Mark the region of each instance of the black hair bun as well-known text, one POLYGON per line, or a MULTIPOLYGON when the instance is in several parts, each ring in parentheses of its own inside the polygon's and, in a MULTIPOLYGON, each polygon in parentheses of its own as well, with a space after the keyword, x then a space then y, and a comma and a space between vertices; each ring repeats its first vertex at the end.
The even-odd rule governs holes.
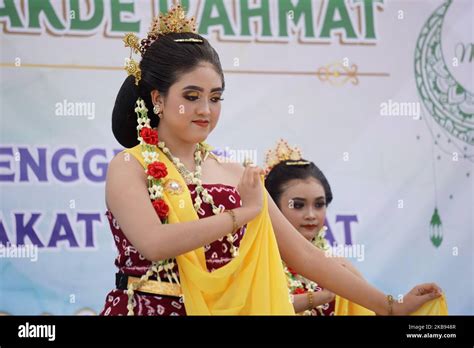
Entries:
POLYGON ((135 108, 135 104, 139 96, 137 87, 135 84, 135 78, 132 76, 128 76, 122 85, 117 95, 112 115, 112 131, 117 141, 123 146, 127 148, 131 148, 139 144, 137 137, 136 127, 137 125, 137 117, 134 110, 135 108))

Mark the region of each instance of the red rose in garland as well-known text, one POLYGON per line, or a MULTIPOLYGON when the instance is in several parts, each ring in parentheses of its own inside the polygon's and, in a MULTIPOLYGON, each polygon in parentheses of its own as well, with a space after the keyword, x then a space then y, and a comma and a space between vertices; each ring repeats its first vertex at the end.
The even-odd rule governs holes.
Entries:
POLYGON ((166 177, 168 174, 167 169, 164 163, 155 161, 155 162, 149 164, 147 168, 147 174, 154 177, 156 179, 160 179, 166 177))
POLYGON ((158 141, 158 133, 156 130, 149 128, 145 127, 141 129, 140 133, 140 137, 148 144, 153 145, 157 145, 158 141))
POLYGON ((160 218, 160 219, 164 219, 167 218, 169 212, 169 208, 165 201, 161 199, 160 199, 153 201, 153 203, 152 203, 155 210, 160 218))

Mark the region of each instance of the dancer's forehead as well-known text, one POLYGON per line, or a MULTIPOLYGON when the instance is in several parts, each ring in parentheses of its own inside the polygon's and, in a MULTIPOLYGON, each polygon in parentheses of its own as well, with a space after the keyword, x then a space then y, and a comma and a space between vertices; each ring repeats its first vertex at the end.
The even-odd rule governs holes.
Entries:
POLYGON ((325 194, 324 189, 320 182, 314 178, 310 177, 306 179, 293 179, 289 181, 283 186, 283 190, 282 194, 290 198, 294 199, 309 200, 325 198, 325 194))
POLYGON ((181 74, 179 78, 171 88, 177 91, 195 91, 203 93, 208 93, 223 92, 223 83, 220 75, 215 69, 212 64, 208 63, 201 63, 192 70, 188 72, 181 74))
MULTIPOLYGON (((190 85, 183 88, 184 91, 191 90, 202 92, 205 92, 205 89, 201 87, 192 85, 190 85)), ((213 92, 222 92, 223 90, 223 88, 221 87, 215 87, 217 88, 213 88, 209 91, 212 93, 213 92)))

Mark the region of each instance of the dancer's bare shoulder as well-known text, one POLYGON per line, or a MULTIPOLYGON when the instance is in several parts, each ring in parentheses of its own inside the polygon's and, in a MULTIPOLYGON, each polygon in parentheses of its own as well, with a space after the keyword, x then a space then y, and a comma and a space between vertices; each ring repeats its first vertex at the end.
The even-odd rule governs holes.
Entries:
POLYGON ((220 157, 214 156, 210 156, 205 162, 203 166, 203 183, 217 184, 215 183, 225 184, 230 186, 237 187, 241 177, 244 170, 243 166, 238 163, 229 161, 220 157))

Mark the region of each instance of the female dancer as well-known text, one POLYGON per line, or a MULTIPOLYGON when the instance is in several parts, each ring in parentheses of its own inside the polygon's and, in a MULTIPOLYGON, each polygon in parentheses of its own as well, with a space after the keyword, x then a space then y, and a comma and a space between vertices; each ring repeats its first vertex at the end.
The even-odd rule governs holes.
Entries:
MULTIPOLYGON (((329 248, 325 235, 326 208, 332 202, 333 196, 329 182, 321 170, 312 162, 307 161, 301 158, 301 153, 299 149, 290 147, 287 142, 280 140, 275 149, 268 152, 267 157, 267 172, 265 186, 269 194, 283 214, 299 233, 323 252, 329 248)), ((327 289, 321 288, 318 284, 303 277, 289 267, 284 264, 284 270, 287 277, 290 292, 293 296, 293 305, 296 313, 301 313, 305 315, 334 315, 335 295, 327 289)), ((341 257, 333 259, 361 278, 364 278, 352 265, 349 261, 341 257)))

